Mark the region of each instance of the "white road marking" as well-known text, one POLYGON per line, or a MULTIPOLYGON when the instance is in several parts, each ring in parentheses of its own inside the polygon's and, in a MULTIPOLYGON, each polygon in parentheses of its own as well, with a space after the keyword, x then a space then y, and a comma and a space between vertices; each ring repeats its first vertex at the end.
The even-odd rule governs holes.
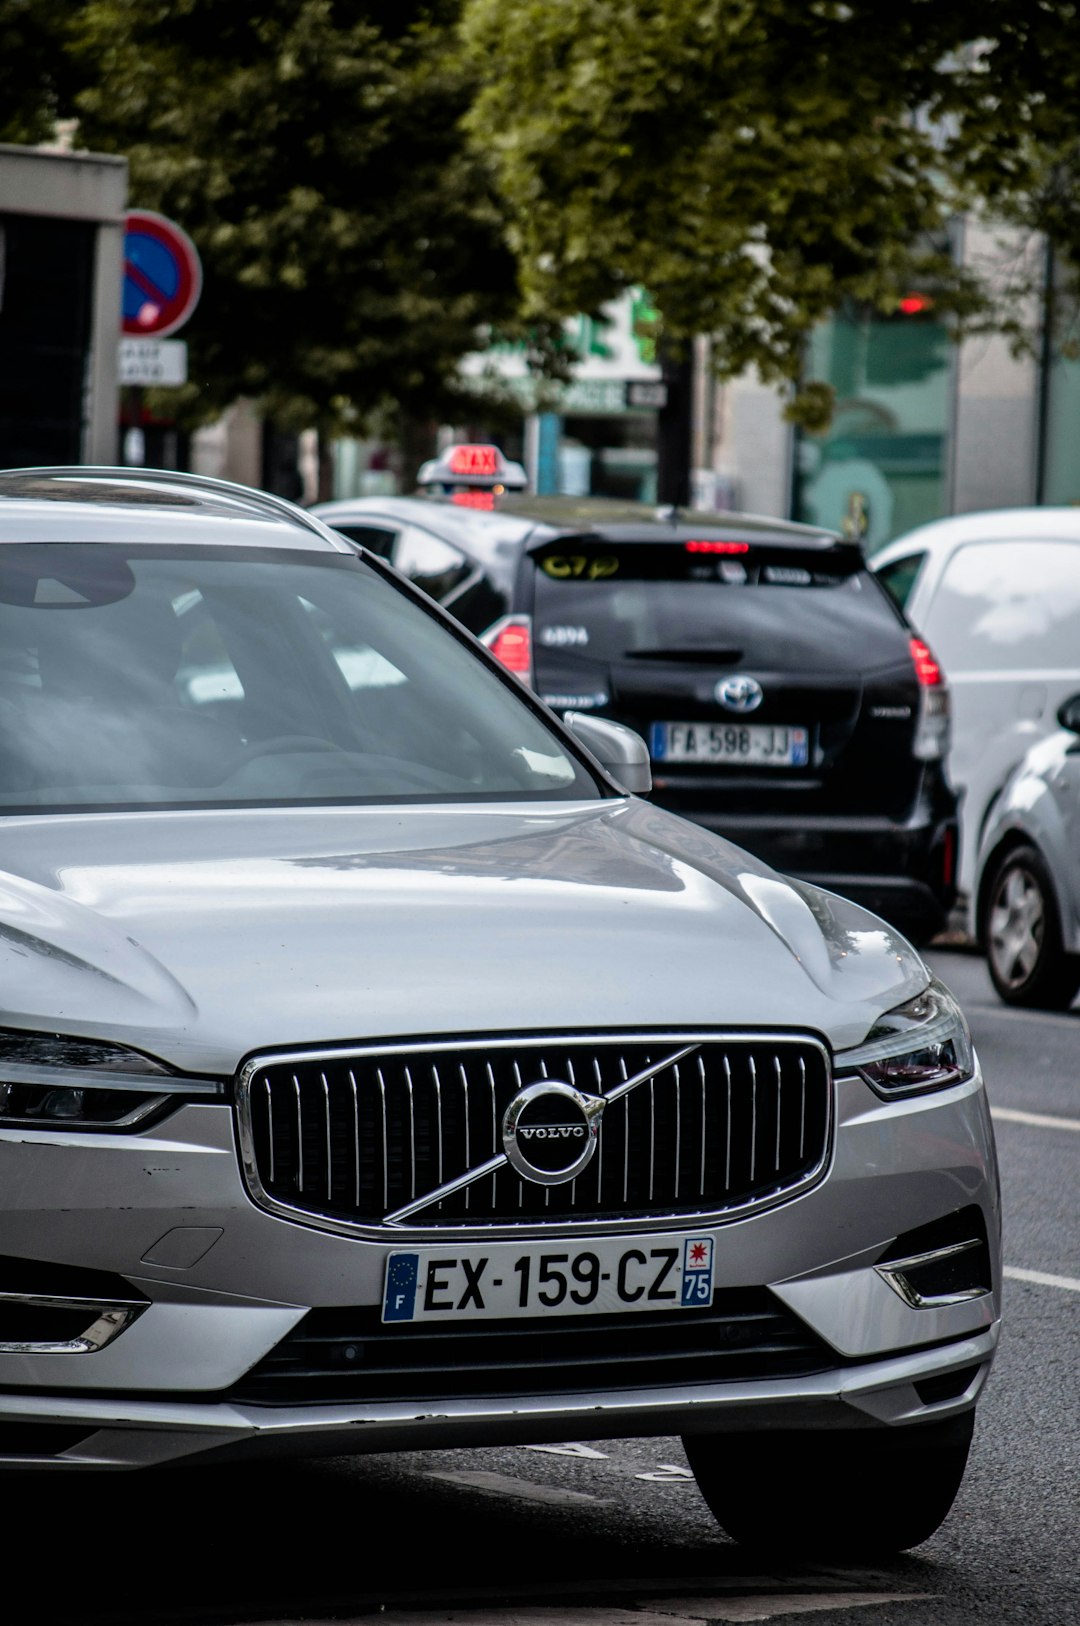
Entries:
POLYGON ((1080 1120, 1053 1115, 1034 1113, 997 1106, 991 1106, 991 1117, 996 1120, 1018 1123, 1036 1127, 1080 1132, 1080 1120))
POLYGON ((1002 1273, 1007 1278, 1031 1284, 1052 1287, 1080 1293, 1080 1279, 1016 1267, 1005 1266, 1002 1273))
MULTIPOLYGON (((497 1609, 444 1607, 432 1612, 387 1610, 339 1621, 341 1626, 415 1626, 708 1626, 712 1622, 762 1622, 789 1616, 907 1602, 931 1602, 935 1595, 926 1593, 861 1593, 841 1592, 742 1597, 730 1595, 651 1601, 644 1608, 511 1605, 497 1609)), ((300 1620, 279 1620, 266 1626, 303 1626, 300 1620)))
POLYGON ((683 1466, 672 1464, 659 1464, 656 1471, 645 1472, 636 1474, 634 1479, 662 1483, 671 1483, 681 1481, 693 1481, 694 1476, 691 1470, 683 1466))
POLYGON ((560 1488, 537 1484, 489 1471, 425 1471, 425 1477, 457 1484, 486 1493, 507 1496, 520 1500, 557 1504, 574 1504, 589 1503, 599 1505, 606 1504, 607 1499, 560 1488))
POLYGON ((595 1460, 607 1460, 607 1454, 587 1445, 579 1443, 565 1443, 556 1445, 527 1445, 522 1449, 549 1454, 595 1460))
MULTIPOLYGON (((929 1602, 934 1595, 922 1593, 842 1593, 781 1594, 772 1596, 675 1599, 667 1603, 650 1600, 650 1608, 656 1612, 674 1611, 668 1617, 668 1626, 683 1626, 696 1619, 698 1610, 706 1621, 757 1622, 829 1610, 842 1610, 912 1601, 929 1602), (681 1608, 682 1614, 673 1613, 681 1608)), ((584 1615, 578 1617, 584 1625, 584 1615)))

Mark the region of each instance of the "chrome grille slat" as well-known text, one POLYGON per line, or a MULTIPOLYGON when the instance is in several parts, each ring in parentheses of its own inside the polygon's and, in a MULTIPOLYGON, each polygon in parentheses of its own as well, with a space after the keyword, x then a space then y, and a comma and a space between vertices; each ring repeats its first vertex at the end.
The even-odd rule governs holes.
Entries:
POLYGON ((383 1172, 383 1206, 384 1212, 388 1206, 389 1186, 389 1153, 387 1109, 385 1081, 382 1069, 378 1068, 375 1072, 380 1091, 382 1134, 383 1172))
POLYGON ((324 1107, 325 1138, 326 1192, 328 1204, 333 1201, 333 1173, 334 1163, 332 1147, 332 1135, 330 1097, 330 1088, 324 1071, 320 1076, 323 1089, 324 1107))
MULTIPOLYGON (((352 1100, 354 1139, 354 1202, 359 1209, 361 1191, 360 1150, 361 1143, 359 1113, 359 1097, 354 1073, 351 1068, 348 1073, 352 1100)), ((386 1181, 384 1173, 383 1191, 385 1200, 386 1181)), ((385 1156, 385 1133, 383 1140, 385 1156)))
MULTIPOLYGON (((459 1072, 462 1085, 464 1100, 464 1123, 465 1129, 464 1136, 465 1162, 467 1167, 471 1166, 470 1114, 468 1075, 464 1064, 459 1064, 459 1072)), ((471 1188, 467 1188, 465 1196, 465 1206, 467 1210, 470 1205, 471 1188)))
POLYGON ((267 1112, 268 1130, 268 1144, 270 1179, 272 1185, 276 1178, 275 1168, 273 1102, 271 1085, 269 1079, 263 1079, 267 1112))
POLYGON ((297 1173, 297 1188, 299 1193, 304 1194, 304 1147, 303 1118, 299 1077, 293 1075, 293 1083, 295 1092, 296 1112, 297 1173))
POLYGON ((245 1173, 253 1196, 267 1207, 340 1230, 429 1231, 548 1224, 624 1223, 661 1216, 739 1213, 777 1200, 812 1183, 824 1167, 831 1127, 831 1075, 825 1047, 809 1036, 718 1033, 693 1035, 496 1039, 260 1059, 247 1067, 237 1090, 245 1173), (518 1090, 545 1077, 606 1098, 594 1161, 573 1181, 544 1187, 524 1179, 506 1163, 501 1140, 502 1115, 518 1090))
POLYGON ((416 1180, 416 1141, 415 1118, 415 1103, 414 1088, 410 1070, 407 1065, 404 1069, 404 1077, 408 1098, 409 1150, 410 1184, 409 1195, 411 1200, 417 1195, 416 1180))
POLYGON ((707 1108, 706 1104, 707 1088, 704 1062, 699 1053, 697 1061, 700 1089, 700 1174, 699 1197, 703 1197, 705 1190, 707 1133, 707 1108))

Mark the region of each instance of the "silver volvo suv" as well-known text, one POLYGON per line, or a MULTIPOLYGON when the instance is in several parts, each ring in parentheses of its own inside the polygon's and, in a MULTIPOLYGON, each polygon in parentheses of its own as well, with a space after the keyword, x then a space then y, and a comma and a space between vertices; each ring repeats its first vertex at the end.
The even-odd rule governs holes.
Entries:
POLYGON ((704 1497, 735 1538, 816 1550, 891 1551, 923 1541, 946 1515, 964 1472, 977 1398, 994 1354, 1000 1303, 999 1199, 991 1127, 978 1064, 961 1011, 905 940, 857 905, 782 876, 721 838, 650 805, 646 747, 619 724, 571 713, 562 724, 444 612, 311 516, 263 494, 183 475, 61 468, 0 473, 0 1452, 6 1466, 127 1468, 193 1460, 681 1434, 704 1497))

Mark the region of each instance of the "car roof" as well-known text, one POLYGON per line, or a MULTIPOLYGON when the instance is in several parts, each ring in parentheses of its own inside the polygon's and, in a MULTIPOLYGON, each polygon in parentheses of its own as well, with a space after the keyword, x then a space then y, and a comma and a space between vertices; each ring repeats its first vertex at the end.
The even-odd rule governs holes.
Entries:
POLYGON ((1080 509, 1067 507, 1026 507, 970 512, 929 522, 893 540, 877 552, 869 562, 874 570, 917 552, 927 552, 942 555, 973 541, 1008 540, 1056 540, 1080 542, 1080 509))
POLYGON ((204 476, 168 471, 85 466, 61 466, 0 470, 0 541, 111 541, 180 544, 199 543, 343 552, 350 551, 335 531, 300 507, 268 493, 204 476))
POLYGON ((565 535, 592 532, 616 542, 677 542, 696 537, 746 540, 768 545, 850 546, 837 533, 765 516, 669 509, 592 497, 505 497, 492 510, 457 504, 446 498, 422 496, 382 497, 371 496, 317 504, 311 511, 332 526, 375 524, 379 517, 422 525, 474 555, 501 552, 508 544, 541 543, 565 535))

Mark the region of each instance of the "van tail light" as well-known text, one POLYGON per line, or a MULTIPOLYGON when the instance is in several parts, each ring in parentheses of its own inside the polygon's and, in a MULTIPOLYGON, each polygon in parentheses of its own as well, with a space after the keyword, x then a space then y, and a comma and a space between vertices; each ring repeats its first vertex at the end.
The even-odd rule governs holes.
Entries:
POLYGON ((523 615, 502 617, 481 635, 481 640, 501 664, 527 684, 533 686, 531 617, 523 615))
POLYGON ((912 748, 913 754, 918 760, 929 761, 942 760, 946 755, 949 747, 951 723, 951 706, 949 692, 944 673, 929 647, 921 638, 912 635, 909 645, 919 687, 918 718, 912 748))

